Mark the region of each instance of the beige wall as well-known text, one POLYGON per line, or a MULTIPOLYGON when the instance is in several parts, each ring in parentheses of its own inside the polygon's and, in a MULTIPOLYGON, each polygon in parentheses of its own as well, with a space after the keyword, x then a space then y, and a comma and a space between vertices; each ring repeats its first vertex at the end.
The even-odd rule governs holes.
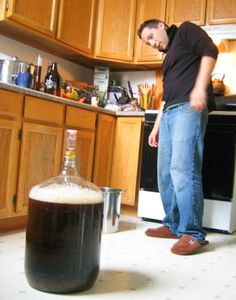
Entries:
POLYGON ((226 92, 232 94, 236 94, 236 41, 234 40, 232 41, 228 41, 228 44, 229 52, 221 53, 219 54, 217 62, 214 70, 213 73, 218 73, 216 76, 222 77, 222 74, 225 74, 224 83, 226 86, 226 92))
POLYGON ((53 55, 53 53, 47 53, 37 49, 16 41, 1 35, 0 36, 0 51, 11 56, 17 56, 19 59, 27 61, 27 62, 37 64, 37 58, 39 53, 43 60, 42 76, 44 77, 46 73, 48 65, 53 61, 58 62, 58 70, 63 79, 75 80, 80 81, 88 82, 89 84, 93 84, 93 70, 83 67, 53 55))

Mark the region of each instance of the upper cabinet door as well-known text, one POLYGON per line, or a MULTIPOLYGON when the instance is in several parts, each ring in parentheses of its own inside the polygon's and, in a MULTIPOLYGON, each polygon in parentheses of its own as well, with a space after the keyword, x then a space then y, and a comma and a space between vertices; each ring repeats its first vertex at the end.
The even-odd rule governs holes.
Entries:
POLYGON ((65 0, 61 0, 60 2, 59 17, 58 24, 57 39, 87 54, 92 54, 92 43, 94 24, 95 0, 71 0, 67 1, 65 0))
POLYGON ((139 0, 138 3, 137 15, 136 22, 136 30, 135 34, 136 34, 135 40, 136 38, 135 51, 135 62, 139 63, 140 62, 155 62, 159 61, 163 58, 162 57, 161 53, 157 50, 152 48, 153 47, 148 46, 138 37, 137 32, 137 31, 139 27, 145 20, 152 19, 158 19, 164 21, 165 21, 166 4, 166 0, 139 0))
POLYGON ((219 0, 208 0, 208 6, 207 23, 210 24, 225 24, 236 23, 236 4, 235 0, 223 0, 225 1, 219 0))
POLYGON ((58 7, 58 0, 40 0, 42 1, 34 0, 8 0, 9 6, 10 7, 6 8, 6 17, 32 29, 36 30, 49 36, 53 36, 55 35, 57 19, 58 7))
POLYGON ((135 28, 136 6, 136 0, 100 0, 99 3, 98 11, 97 30, 96 39, 95 56, 99 58, 106 58, 111 60, 124 61, 132 61, 133 59, 134 30, 135 28))
POLYGON ((206 1, 207 0, 193 0, 189 1, 183 0, 168 0, 167 11, 167 16, 166 21, 168 25, 175 24, 175 25, 179 25, 185 21, 191 21, 191 22, 201 26, 205 24, 206 1))

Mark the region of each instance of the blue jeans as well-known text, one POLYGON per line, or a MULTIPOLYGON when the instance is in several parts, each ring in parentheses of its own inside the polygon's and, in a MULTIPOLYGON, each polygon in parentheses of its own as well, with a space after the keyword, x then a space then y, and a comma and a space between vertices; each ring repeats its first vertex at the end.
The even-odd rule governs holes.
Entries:
POLYGON ((158 158, 158 181, 159 189, 165 213, 163 224, 168 227, 172 233, 180 237, 185 234, 193 236, 202 244, 205 240, 206 233, 202 230, 202 221, 204 202, 202 187, 203 140, 208 120, 208 113, 207 109, 200 113, 195 111, 188 103, 184 103, 168 110, 163 113, 161 121, 159 135, 158 158))

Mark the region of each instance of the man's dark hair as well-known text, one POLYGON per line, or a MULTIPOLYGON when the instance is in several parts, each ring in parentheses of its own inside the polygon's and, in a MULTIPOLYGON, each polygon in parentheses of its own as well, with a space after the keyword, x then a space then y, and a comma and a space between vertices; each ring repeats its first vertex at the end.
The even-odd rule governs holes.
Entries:
POLYGON ((139 27, 137 33, 140 39, 141 39, 141 35, 143 30, 145 27, 152 28, 157 28, 157 27, 160 22, 163 23, 166 27, 167 29, 168 27, 168 25, 164 22, 160 20, 156 19, 151 19, 144 21, 139 27))

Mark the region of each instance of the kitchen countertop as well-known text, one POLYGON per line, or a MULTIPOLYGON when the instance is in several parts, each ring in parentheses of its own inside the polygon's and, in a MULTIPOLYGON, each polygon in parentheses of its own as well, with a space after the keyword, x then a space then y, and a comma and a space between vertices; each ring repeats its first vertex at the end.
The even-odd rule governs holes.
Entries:
MULTIPOLYGON (((31 96, 38 98, 47 100, 61 103, 78 107, 85 109, 94 111, 111 115, 116 116, 122 116, 135 117, 139 116, 141 117, 145 115, 145 111, 135 111, 131 112, 125 111, 114 111, 104 108, 98 107, 88 104, 80 103, 73 100, 71 100, 60 97, 55 96, 41 92, 11 84, 5 83, 0 81, 0 88, 10 91, 16 92, 31 96)), ((208 114, 215 115, 235 115, 236 117, 236 111, 226 110, 216 110, 211 112, 208 114)), ((216 100, 221 102, 224 101, 225 97, 217 97, 216 100)))
POLYGON ((67 99, 60 97, 47 94, 43 92, 37 91, 19 86, 12 84, 5 83, 0 81, 0 88, 6 90, 15 92, 20 93, 38 98, 70 105, 98 112, 116 116, 127 116, 131 117, 144 116, 144 111, 134 111, 130 112, 126 111, 114 111, 107 109, 99 107, 94 106, 89 104, 80 103, 73 100, 67 99))

